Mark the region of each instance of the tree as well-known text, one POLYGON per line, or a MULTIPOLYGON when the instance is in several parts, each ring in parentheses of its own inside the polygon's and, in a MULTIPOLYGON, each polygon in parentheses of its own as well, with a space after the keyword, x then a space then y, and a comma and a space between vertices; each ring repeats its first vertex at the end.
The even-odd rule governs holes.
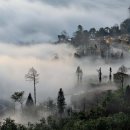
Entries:
POLYGON ((64 94, 62 89, 61 87, 58 93, 57 103, 58 111, 60 115, 61 117, 64 112, 65 106, 65 104, 66 106, 64 94))
POLYGON ((98 71, 97 69, 98 73, 99 81, 101 84, 102 80, 102 75, 101 66, 98 71))
POLYGON ((78 66, 76 71, 77 77, 77 81, 79 81, 77 82, 82 81, 83 73, 82 68, 81 70, 80 66, 78 66))
POLYGON ((23 104, 24 98, 23 100, 24 91, 20 91, 22 92, 14 92, 14 94, 12 94, 11 99, 15 100, 14 101, 15 104, 17 102, 21 104, 21 108, 23 111, 23 104))
POLYGON ((110 82, 112 79, 112 68, 110 66, 109 72, 110 70, 109 77, 110 82))
POLYGON ((107 35, 111 35, 110 34, 111 29, 109 27, 105 27, 105 32, 106 30, 107 35))
POLYGON ((33 81, 34 91, 34 100, 36 106, 36 84, 38 83, 39 79, 39 75, 36 70, 32 67, 29 71, 25 76, 26 79, 30 81, 33 81))
POLYGON ((84 33, 82 25, 78 25, 77 30, 74 34, 74 37, 72 39, 72 44, 75 46, 79 46, 83 45, 84 41, 84 33))
POLYGON ((89 30, 89 34, 91 38, 95 38, 96 34, 96 29, 94 28, 92 28, 89 30))
POLYGON ((120 30, 118 25, 117 24, 115 25, 112 27, 111 26, 110 34, 113 36, 118 36, 120 34, 120 30))
POLYGON ((2 126, 1 129, 2 130, 17 130, 17 124, 16 126, 15 121, 9 118, 6 118, 8 119, 4 119, 6 120, 4 121, 2 126))
POLYGON ((54 116, 48 116, 47 118, 47 122, 50 128, 56 130, 58 129, 58 122, 57 124, 56 120, 54 116))
POLYGON ((128 34, 126 33, 130 34, 130 18, 128 19, 127 19, 123 22, 122 22, 120 26, 121 30, 122 35, 123 34, 128 34))
POLYGON ((107 33, 105 29, 104 28, 100 28, 98 32, 97 30, 97 36, 100 37, 107 36, 107 33))
POLYGON ((129 75, 126 74, 127 70, 127 68, 126 67, 122 65, 118 70, 117 80, 118 79, 120 81, 121 85, 122 93, 124 93, 123 90, 124 92, 124 88, 125 78, 129 75))
POLYGON ((65 43, 68 42, 69 36, 65 30, 63 30, 59 36, 58 34, 58 43, 65 42, 65 43))
POLYGON ((123 65, 118 69, 118 72, 125 73, 127 72, 127 68, 123 65))
POLYGON ((78 31, 81 32, 83 31, 83 26, 82 25, 78 25, 78 31))
POLYGON ((130 105, 130 86, 129 84, 126 88, 125 95, 125 99, 130 105))
POLYGON ((26 102, 26 106, 28 107, 30 107, 34 106, 34 103, 30 92, 29 94, 26 102))
POLYGON ((51 112, 54 112, 55 108, 56 108, 56 104, 55 104, 53 99, 49 98, 46 102, 47 109, 51 112))

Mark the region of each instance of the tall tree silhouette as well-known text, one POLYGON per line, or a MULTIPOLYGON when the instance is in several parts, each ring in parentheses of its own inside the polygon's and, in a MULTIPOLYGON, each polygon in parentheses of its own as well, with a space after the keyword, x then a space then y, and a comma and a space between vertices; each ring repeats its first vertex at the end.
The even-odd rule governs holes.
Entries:
POLYGON ((38 83, 39 79, 39 75, 36 70, 32 67, 29 71, 25 76, 25 77, 28 81, 32 81, 33 82, 34 90, 34 100, 36 106, 36 84, 38 83))
POLYGON ((110 70, 109 77, 110 82, 112 79, 112 68, 110 66, 110 69, 109 72, 110 70))
POLYGON ((98 71, 97 69, 98 73, 99 81, 101 84, 102 80, 102 75, 101 66, 98 71))
POLYGON ((81 69, 79 65, 76 70, 77 79, 78 83, 80 81, 81 82, 82 81, 83 73, 82 69, 81 69))
POLYGON ((64 112, 65 106, 66 105, 65 100, 64 93, 62 89, 61 87, 58 93, 57 103, 58 111, 61 117, 64 112))
POLYGON ((26 102, 26 106, 29 107, 30 107, 34 106, 34 102, 32 97, 30 92, 29 94, 26 102))

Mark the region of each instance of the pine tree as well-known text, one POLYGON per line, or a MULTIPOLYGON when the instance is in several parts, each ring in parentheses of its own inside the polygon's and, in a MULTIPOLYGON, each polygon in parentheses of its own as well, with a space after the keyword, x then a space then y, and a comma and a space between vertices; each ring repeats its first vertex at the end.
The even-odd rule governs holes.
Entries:
POLYGON ((26 106, 29 107, 30 107, 34 106, 34 102, 32 97, 30 92, 29 94, 26 102, 26 106))
POLYGON ((110 82, 112 79, 112 68, 110 66, 110 69, 109 72, 110 70, 109 77, 110 82))
POLYGON ((65 106, 66 105, 65 100, 64 93, 62 89, 61 87, 58 93, 57 103, 58 111, 58 112, 60 115, 61 117, 64 112, 65 106))

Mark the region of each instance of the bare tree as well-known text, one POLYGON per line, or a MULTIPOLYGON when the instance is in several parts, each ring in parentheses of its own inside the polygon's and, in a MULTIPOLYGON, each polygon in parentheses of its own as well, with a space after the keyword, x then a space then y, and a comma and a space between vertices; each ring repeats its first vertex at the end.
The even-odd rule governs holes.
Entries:
POLYGON ((39 79, 39 75, 36 70, 32 67, 25 76, 25 78, 29 81, 33 81, 34 91, 34 100, 36 106, 36 84, 38 83, 39 79))

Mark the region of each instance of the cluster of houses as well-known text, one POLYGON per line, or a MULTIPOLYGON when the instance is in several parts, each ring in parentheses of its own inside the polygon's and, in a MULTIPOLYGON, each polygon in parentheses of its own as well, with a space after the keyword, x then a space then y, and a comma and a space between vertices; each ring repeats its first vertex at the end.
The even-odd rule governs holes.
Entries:
POLYGON ((77 51, 74 55, 74 56, 80 58, 78 57, 87 56, 101 56, 103 58, 120 59, 124 58, 124 53, 122 52, 126 51, 124 52, 129 52, 130 50, 130 35, 124 35, 120 36, 116 36, 114 37, 108 36, 104 37, 95 39, 90 39, 88 43, 81 45, 78 49, 77 47, 77 51), (124 47, 125 45, 125 49, 124 47), (115 51, 116 50, 118 51, 115 51))

